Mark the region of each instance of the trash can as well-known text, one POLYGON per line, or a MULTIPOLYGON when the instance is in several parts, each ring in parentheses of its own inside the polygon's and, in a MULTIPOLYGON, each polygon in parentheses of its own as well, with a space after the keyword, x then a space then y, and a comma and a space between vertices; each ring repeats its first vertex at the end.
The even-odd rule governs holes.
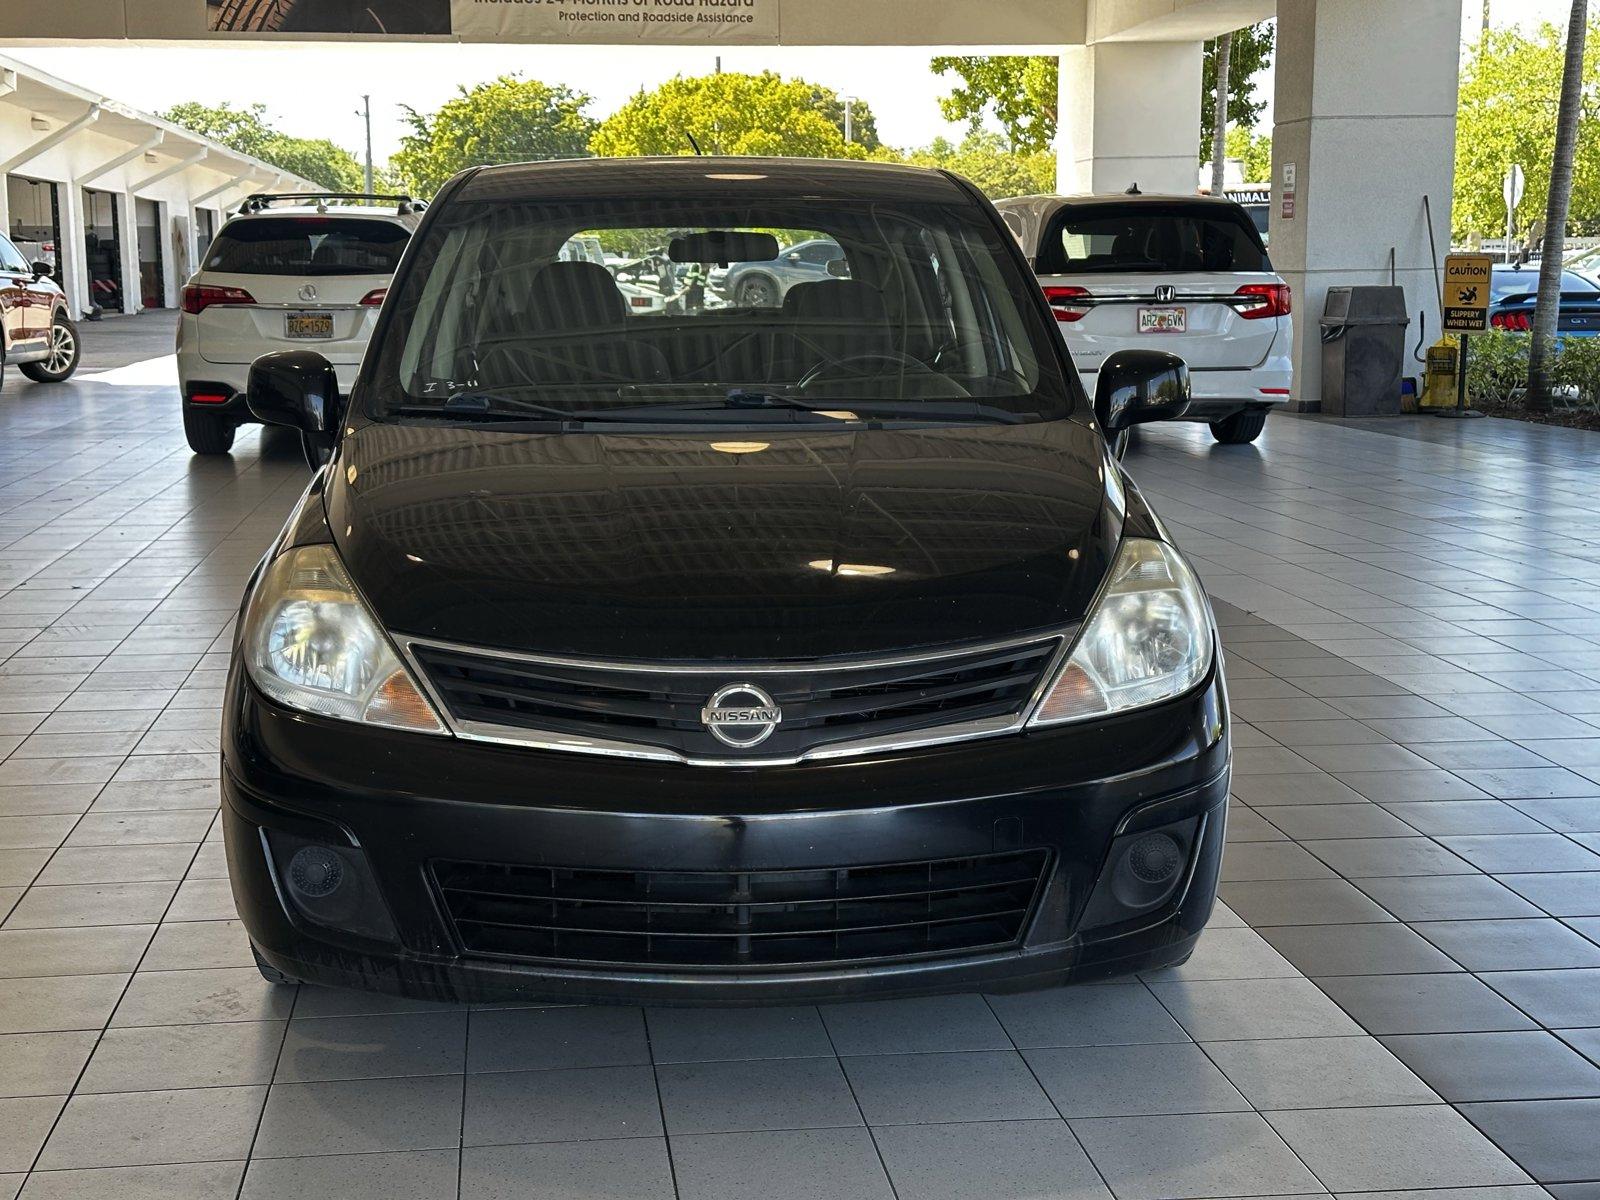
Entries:
POLYGON ((1409 323, 1404 288, 1397 286, 1332 287, 1328 292, 1321 324, 1322 356, 1322 413, 1335 416, 1354 417, 1399 415, 1401 408, 1400 390, 1405 358, 1405 329, 1409 323))

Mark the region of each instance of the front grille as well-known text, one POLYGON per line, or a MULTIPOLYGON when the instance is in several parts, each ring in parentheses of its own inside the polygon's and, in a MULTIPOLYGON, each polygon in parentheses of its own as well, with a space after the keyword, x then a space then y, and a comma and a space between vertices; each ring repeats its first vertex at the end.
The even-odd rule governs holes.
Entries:
POLYGON ((605 870, 448 862, 433 863, 435 880, 462 949, 469 955, 589 963, 723 967, 800 965, 938 955, 1008 947, 1020 941, 1050 858, 1043 849, 963 858, 848 868, 734 873, 605 870))
POLYGON ((507 657, 422 643, 411 645, 415 656, 455 720, 499 728, 655 748, 690 758, 795 758, 819 747, 1021 714, 1033 696, 1060 641, 1054 636, 1020 645, 991 646, 944 656, 873 664, 815 664, 750 673, 738 665, 704 668, 615 667, 507 657), (735 682, 758 682, 780 708, 783 716, 772 734, 758 745, 741 751, 715 739, 702 722, 702 709, 718 689, 735 682))

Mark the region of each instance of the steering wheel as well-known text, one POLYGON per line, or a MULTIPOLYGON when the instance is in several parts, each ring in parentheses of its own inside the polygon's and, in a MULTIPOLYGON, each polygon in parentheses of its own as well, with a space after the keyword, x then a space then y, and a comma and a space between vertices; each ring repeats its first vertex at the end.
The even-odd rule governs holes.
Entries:
POLYGON ((909 367, 925 374, 929 369, 926 363, 907 354, 897 351, 863 353, 821 363, 809 370, 796 385, 798 389, 803 390, 832 375, 841 374, 860 376, 869 373, 862 370, 849 371, 848 368, 871 363, 882 363, 900 367, 909 367))

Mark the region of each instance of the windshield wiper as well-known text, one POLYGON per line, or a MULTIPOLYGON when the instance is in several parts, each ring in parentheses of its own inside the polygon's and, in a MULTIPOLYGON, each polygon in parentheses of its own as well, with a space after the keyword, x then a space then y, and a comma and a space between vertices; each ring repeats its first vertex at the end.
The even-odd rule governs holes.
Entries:
POLYGON ((908 421, 927 420, 976 420, 989 423, 1006 424, 1023 423, 1036 414, 1021 414, 990 405, 965 401, 890 401, 842 399, 831 402, 833 410, 846 409, 859 415, 908 421))
POLYGON ((1027 421, 1027 416, 989 405, 963 401, 901 401, 845 399, 812 402, 776 393, 734 389, 721 396, 693 400, 642 404, 612 409, 569 409, 472 390, 455 393, 439 405, 415 404, 393 406, 389 412, 401 416, 493 422, 543 420, 569 425, 588 423, 678 423, 702 418, 711 413, 748 411, 787 412, 840 422, 889 419, 903 421, 977 421, 1011 424, 1027 421))

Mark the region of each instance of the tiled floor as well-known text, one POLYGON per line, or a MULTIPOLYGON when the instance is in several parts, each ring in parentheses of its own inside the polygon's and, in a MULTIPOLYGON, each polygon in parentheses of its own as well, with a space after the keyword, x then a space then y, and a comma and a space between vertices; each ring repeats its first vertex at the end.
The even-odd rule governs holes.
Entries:
MULTIPOLYGON (((1236 805, 1221 910, 1190 964, 1148 979, 1023 995, 717 1012, 514 1007, 468 1010, 260 982, 234 921, 215 827, 216 701, 238 588, 305 478, 292 444, 251 434, 221 463, 189 458, 159 363, 45 389, 7 378, 0 420, 0 1198, 405 1197, 651 1198, 1137 1200, 1302 1195, 1518 1200, 1600 1198, 1600 524, 1592 509, 1598 436, 1490 422, 1358 426, 1276 417, 1259 449, 1213 447, 1203 429, 1178 426, 1144 437, 1131 465, 1218 598, 1237 720, 1236 805)), ((170 335, 151 321, 153 354, 170 335)))

